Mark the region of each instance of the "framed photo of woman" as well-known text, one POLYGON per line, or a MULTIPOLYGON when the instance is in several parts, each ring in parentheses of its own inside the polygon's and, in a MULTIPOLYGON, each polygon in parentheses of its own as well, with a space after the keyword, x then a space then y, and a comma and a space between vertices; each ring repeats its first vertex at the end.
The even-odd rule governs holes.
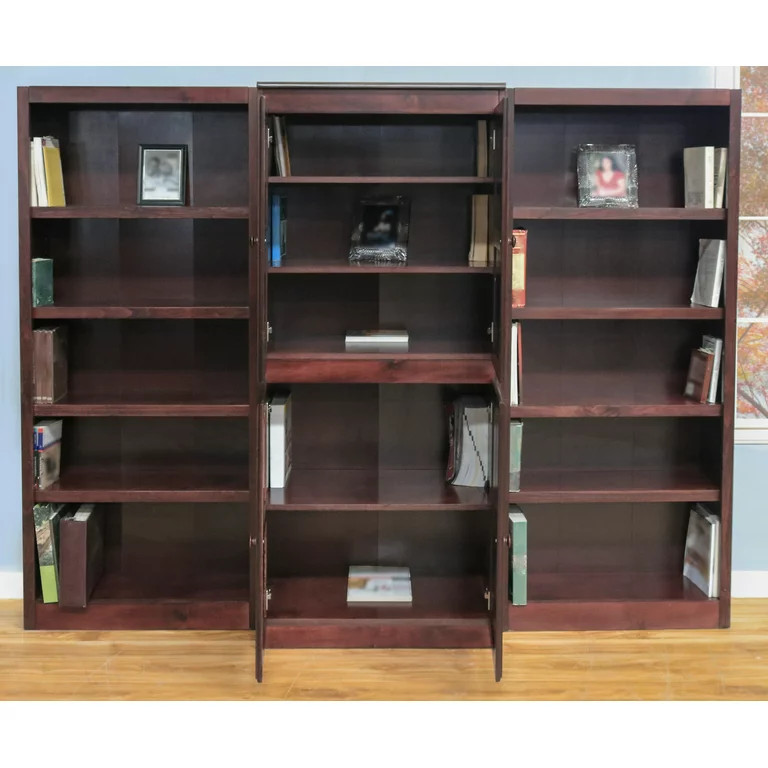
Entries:
POLYGON ((578 146, 577 172, 578 178, 578 203, 580 207, 624 207, 629 208, 638 207, 637 178, 637 167, 635 145, 614 145, 584 144, 578 146))

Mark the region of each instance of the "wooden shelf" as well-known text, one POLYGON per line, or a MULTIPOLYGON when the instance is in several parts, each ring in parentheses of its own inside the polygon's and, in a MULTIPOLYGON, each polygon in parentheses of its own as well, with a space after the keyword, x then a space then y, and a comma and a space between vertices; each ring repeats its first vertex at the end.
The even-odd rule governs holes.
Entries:
POLYGON ((130 205, 108 206, 82 206, 72 205, 60 207, 30 207, 30 216, 34 219, 246 219, 250 216, 248 206, 142 206, 130 205))
POLYGON ((346 176, 318 176, 270 176, 268 180, 270 184, 278 184, 282 185, 295 184, 305 185, 310 184, 372 184, 409 185, 414 184, 437 185, 445 184, 456 185, 485 185, 500 181, 491 177, 465 176, 346 176))
POLYGON ((508 612, 509 628, 515 630, 620 630, 666 628, 714 628, 718 626, 719 601, 711 600, 678 573, 528 573, 528 606, 514 606, 510 603, 508 612))
POLYGON ((166 306, 72 305, 59 305, 34 308, 32 313, 33 319, 42 320, 75 319, 248 319, 250 309, 246 306, 214 306, 200 305, 176 306, 170 305, 166 306))
POLYGON ((649 306, 616 306, 612 307, 596 306, 527 306, 525 307, 512 307, 511 314, 512 319, 561 320, 569 319, 580 320, 620 319, 677 320, 719 320, 724 318, 724 309, 720 308, 680 306, 657 307, 649 306))
POLYGON ((482 577, 412 577, 413 604, 409 605, 375 606, 351 606, 346 603, 347 576, 332 577, 284 578, 270 579, 271 597, 267 617, 267 642, 270 647, 310 645, 320 647, 409 647, 487 647, 491 644, 489 616, 484 597, 484 583, 482 577))
POLYGON ((690 501, 720 501, 720 486, 694 467, 671 467, 664 469, 592 469, 588 467, 567 469, 526 469, 524 464, 521 475, 521 491, 508 494, 511 503, 625 502, 690 501))
POLYGON ((394 274, 398 275, 409 274, 491 274, 495 271, 493 267, 473 267, 466 264, 459 265, 453 264, 421 264, 417 263, 383 265, 351 264, 347 261, 335 261, 290 260, 284 266, 267 268, 270 275, 285 274, 358 274, 362 275, 379 274, 394 274))
POLYGON ((443 470, 314 470, 293 468, 286 489, 269 489, 266 507, 271 510, 305 510, 309 511, 360 510, 406 510, 410 511, 451 509, 458 510, 489 509, 492 503, 484 489, 455 486, 445 482, 443 470))
POLYGON ((727 209, 709 209, 658 207, 618 208, 581 208, 574 206, 562 206, 558 207, 542 206, 513 206, 513 217, 516 221, 544 219, 563 220, 577 219, 590 220, 690 220, 725 221, 727 214, 727 209))
POLYGON ((250 413, 246 395, 235 395, 180 392, 176 393, 152 391, 148 392, 120 393, 109 396, 103 395, 80 395, 73 393, 54 403, 35 403, 33 407, 35 417, 108 417, 112 416, 157 417, 183 416, 192 417, 247 417, 250 413))
POLYGON ((249 502, 247 467, 238 467, 200 463, 187 465, 180 464, 164 467, 156 465, 128 468, 98 465, 62 468, 59 482, 44 490, 35 490, 34 495, 35 502, 80 502, 154 502, 158 501, 195 502, 249 502))

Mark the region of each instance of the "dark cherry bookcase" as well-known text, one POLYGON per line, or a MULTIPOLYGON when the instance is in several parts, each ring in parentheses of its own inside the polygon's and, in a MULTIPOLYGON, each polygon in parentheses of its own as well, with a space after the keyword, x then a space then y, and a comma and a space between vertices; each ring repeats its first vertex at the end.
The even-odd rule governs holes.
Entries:
POLYGON ((262 679, 265 649, 277 647, 492 647, 497 680, 501 674, 504 630, 619 629, 729 626, 740 93, 736 91, 525 89, 485 86, 268 85, 251 88, 19 88, 20 269, 25 627, 32 629, 204 628, 256 630, 256 677, 262 679), (75 611, 41 603, 31 506, 48 502, 97 502, 106 506, 106 570, 86 610, 75 611), (482 393, 493 406, 494 450, 488 490, 446 485, 447 405, 462 393, 482 393), (637 145, 640 208, 616 210, 579 209, 576 204, 575 146, 586 141, 637 145), (397 193, 410 199, 411 221, 407 267, 357 266, 347 260, 356 202, 365 195, 397 193), (695 501, 709 501, 721 514, 723 532, 720 599, 710 600, 685 585, 681 573, 688 508, 695 501), (142 208, 135 204, 139 143, 189 145, 187 206, 142 208), (684 209, 682 148, 700 144, 729 146, 728 210, 684 209), (69 328, 69 393, 54 405, 32 403, 32 329, 55 323, 69 328), (346 574, 351 564, 407 565, 413 577, 412 606, 347 606, 346 574), (64 208, 29 208, 29 137, 48 133, 60 139, 68 206, 64 208), (681 397, 689 354, 704 332, 724 337, 723 403, 699 406, 681 397), (266 403, 273 392, 292 392, 293 468, 286 489, 267 488, 266 403), (699 237, 728 238, 725 308, 689 307, 699 237), (31 429, 41 416, 65 419, 62 478, 47 490, 34 490, 31 429), (513 608, 507 598, 509 503, 523 504, 529 523, 529 605, 513 608), (468 267, 471 194, 488 193, 500 237, 495 265, 468 267), (407 354, 345 353, 345 330, 393 326, 408 327, 411 343, 407 354), (288 253, 281 267, 270 267, 265 236, 271 194, 286 196, 288 253), (518 225, 529 230, 527 307, 511 308, 511 234, 518 225), (29 260, 35 256, 54 259, 55 305, 32 309, 29 260), (510 407, 510 322, 523 322, 523 401, 510 407), (286 120, 292 175, 277 177, 268 138, 273 114, 286 120), (520 493, 508 493, 510 418, 525 419, 520 493), (494 136, 487 176, 476 176, 476 124, 482 118, 494 136))

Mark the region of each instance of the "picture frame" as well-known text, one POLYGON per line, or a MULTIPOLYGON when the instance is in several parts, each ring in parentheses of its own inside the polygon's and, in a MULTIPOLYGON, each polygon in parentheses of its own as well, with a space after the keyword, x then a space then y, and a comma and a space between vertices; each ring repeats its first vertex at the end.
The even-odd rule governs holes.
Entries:
POLYGON ((402 196, 364 198, 358 202, 355 218, 355 223, 352 234, 349 261, 353 263, 379 263, 396 265, 406 263, 409 231, 410 203, 408 199, 402 196))
POLYGON ((137 203, 141 206, 184 206, 186 202, 187 162, 188 147, 182 144, 140 144, 138 162, 138 184, 137 203))
POLYGON ((635 145, 625 144, 582 144, 577 147, 578 204, 581 207, 618 208, 638 208, 638 177, 635 145))

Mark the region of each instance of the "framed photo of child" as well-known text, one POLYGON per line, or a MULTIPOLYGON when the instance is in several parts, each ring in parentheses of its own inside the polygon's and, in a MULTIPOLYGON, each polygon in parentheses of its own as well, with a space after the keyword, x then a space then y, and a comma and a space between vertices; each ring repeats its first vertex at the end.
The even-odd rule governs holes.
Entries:
POLYGON ((631 208, 638 207, 637 167, 635 146, 623 144, 615 145, 584 144, 577 147, 578 203, 580 207, 604 207, 631 208))

